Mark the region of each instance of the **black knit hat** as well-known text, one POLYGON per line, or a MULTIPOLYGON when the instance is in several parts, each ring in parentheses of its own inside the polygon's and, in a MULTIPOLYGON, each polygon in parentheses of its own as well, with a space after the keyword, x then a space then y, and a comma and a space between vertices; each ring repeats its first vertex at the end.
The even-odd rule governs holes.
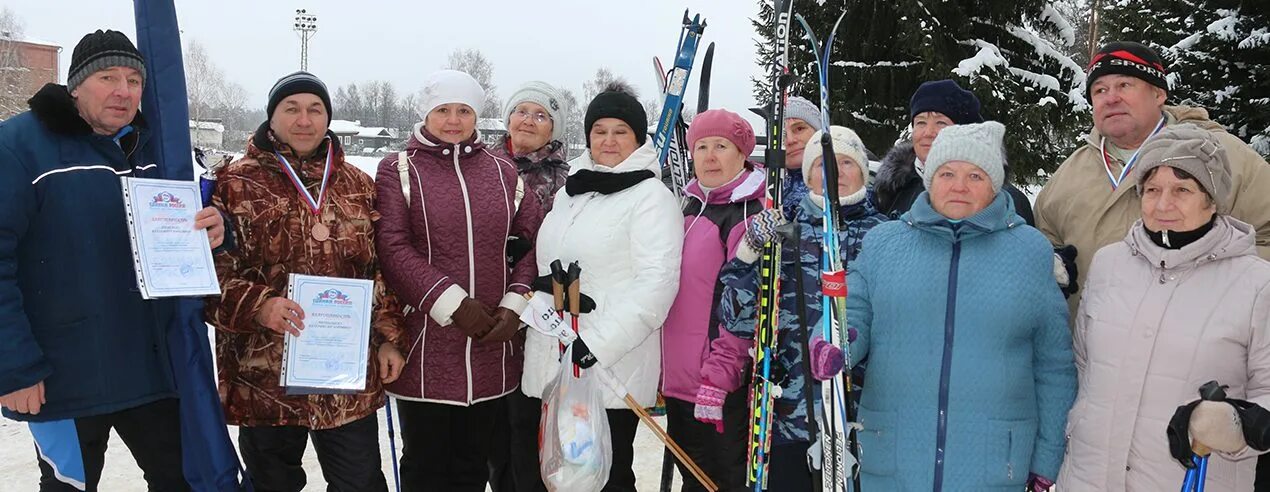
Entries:
POLYGON ((126 67, 136 69, 141 75, 143 82, 145 75, 145 67, 143 58, 135 46, 125 34, 112 30, 98 30, 83 37, 73 50, 67 83, 68 90, 73 90, 91 75, 98 71, 114 67, 126 67))
POLYGON ((297 71, 283 77, 277 81, 270 91, 267 106, 267 117, 271 119, 274 111, 280 102, 291 95, 306 93, 314 94, 320 98, 325 107, 329 121, 333 116, 331 99, 326 86, 319 78, 309 72, 297 71))
POLYGON ((1119 41, 1106 44, 1095 54, 1087 70, 1086 85, 1086 93, 1089 98, 1093 85, 1098 78, 1104 75, 1113 74, 1127 75, 1141 79, 1168 92, 1167 70, 1160 56, 1148 46, 1139 43, 1119 41))
POLYGON ((597 120, 604 118, 616 118, 623 121, 634 131, 636 140, 639 145, 643 145, 647 138, 647 117, 643 106, 634 94, 633 90, 624 84, 615 83, 608 86, 589 103, 584 118, 584 127, 586 134, 586 147, 590 148, 590 141, 589 134, 592 127, 597 120))
POLYGON ((912 96, 910 102, 910 123, 917 115, 928 112, 935 112, 945 115, 956 124, 984 123, 984 118, 980 115, 981 103, 973 93, 962 88, 954 80, 946 79, 935 81, 930 81, 922 83, 912 96))

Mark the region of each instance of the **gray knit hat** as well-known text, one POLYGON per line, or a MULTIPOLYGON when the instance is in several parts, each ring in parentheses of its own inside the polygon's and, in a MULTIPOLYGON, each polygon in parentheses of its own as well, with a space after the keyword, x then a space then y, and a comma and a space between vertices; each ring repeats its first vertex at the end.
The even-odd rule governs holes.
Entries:
POLYGON ((952 161, 965 161, 976 165, 990 176, 994 192, 999 192, 1004 183, 1005 171, 1004 139, 1005 127, 1000 123, 993 120, 982 123, 955 125, 945 128, 936 136, 926 161, 923 176, 924 184, 928 190, 937 171, 943 164, 952 161))
POLYGON ((1149 171, 1157 167, 1167 166, 1182 170, 1195 177, 1202 188, 1217 203, 1217 213, 1228 214, 1232 205, 1232 175, 1227 153, 1214 133, 1192 124, 1180 124, 1167 127, 1154 137, 1150 138, 1142 148, 1135 179, 1140 194, 1143 182, 1149 171))
POLYGON ((563 141, 566 125, 565 117, 568 113, 567 104, 560 91, 552 85, 539 81, 531 81, 517 89, 508 100, 504 110, 506 126, 510 132, 512 125, 511 115, 514 111, 516 106, 524 102, 530 102, 535 103, 543 107, 552 120, 552 140, 563 141))
POLYGON ((821 112, 812 102, 804 98, 796 96, 788 97, 784 111, 784 119, 799 119, 804 121, 809 125, 818 131, 823 130, 821 120, 821 112))
POLYGON ((143 83, 146 73, 143 58, 135 46, 125 34, 112 30, 98 30, 84 36, 74 48, 68 73, 67 89, 73 91, 90 76, 96 72, 114 67, 123 67, 132 68, 140 72, 143 83))

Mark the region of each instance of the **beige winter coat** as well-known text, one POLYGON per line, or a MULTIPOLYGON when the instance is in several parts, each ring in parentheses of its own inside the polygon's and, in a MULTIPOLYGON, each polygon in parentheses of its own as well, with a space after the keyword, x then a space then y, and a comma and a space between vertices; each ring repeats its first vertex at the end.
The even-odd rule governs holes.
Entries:
MULTIPOLYGON (((1134 222, 1140 218, 1140 201, 1133 185, 1127 182, 1113 192, 1098 148, 1102 138, 1097 129, 1092 129, 1086 144, 1077 149, 1057 170, 1037 197, 1034 209, 1037 227, 1055 245, 1073 245, 1077 248, 1078 284, 1083 290, 1092 257, 1101 248, 1121 240, 1134 222)), ((1210 119, 1205 109, 1180 106, 1167 106, 1163 109, 1171 115, 1174 123, 1191 123, 1215 132, 1227 151, 1232 171, 1233 206, 1231 211, 1221 211, 1256 227, 1258 252, 1261 257, 1270 259, 1270 167, 1263 158, 1244 143, 1210 119)), ((1068 299, 1074 320, 1080 292, 1068 299)))
MULTIPOLYGON (((1177 407, 1198 398, 1198 387, 1212 379, 1229 386, 1228 395, 1270 408, 1270 263, 1257 257, 1251 225, 1220 215, 1211 231, 1196 242, 1179 250, 1165 250, 1150 241, 1139 220, 1123 242, 1103 248, 1095 256, 1073 336, 1075 358, 1079 376, 1079 392, 1068 419, 1068 450, 1057 482, 1064 491, 1177 491, 1186 471, 1169 453, 1166 428, 1177 407)), ((1247 447, 1236 455, 1215 454, 1209 463, 1207 491, 1252 491, 1258 452, 1247 447)))

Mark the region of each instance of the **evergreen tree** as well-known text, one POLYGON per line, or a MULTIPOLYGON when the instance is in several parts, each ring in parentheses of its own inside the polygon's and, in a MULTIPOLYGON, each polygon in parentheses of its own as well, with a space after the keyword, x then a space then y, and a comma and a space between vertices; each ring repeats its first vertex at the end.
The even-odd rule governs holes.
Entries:
MULTIPOLYGON (((906 135, 909 126, 908 105, 911 95, 923 81, 951 78, 980 97, 984 117, 1002 122, 1008 128, 1007 147, 1016 183, 1034 182, 1038 172, 1051 172, 1075 146, 1082 126, 1087 126, 1088 104, 1083 94, 1084 71, 1066 52, 1076 43, 1075 29, 1048 0, 1021 0, 1014 2, 970 0, 876 2, 869 0, 804 1, 795 3, 795 12, 804 15, 822 40, 840 13, 847 12, 831 54, 830 85, 831 122, 853 128, 873 152, 881 154, 906 135), (1044 35, 1062 42, 1058 47, 1044 35)), ((791 69, 795 78, 790 92, 819 102, 813 60, 800 25, 791 26, 791 69)), ((758 34, 760 65, 770 67, 774 47, 771 3, 760 0, 759 14, 753 21, 758 34)), ((766 78, 754 81, 757 100, 769 101, 770 86, 766 78)))
POLYGON ((1121 40, 1142 42, 1157 50, 1166 61, 1170 74, 1169 103, 1201 107, 1207 109, 1211 118, 1251 145, 1263 156, 1270 157, 1270 22, 1270 9, 1266 9, 1264 0, 1103 0, 1100 36, 1102 42, 1121 40))

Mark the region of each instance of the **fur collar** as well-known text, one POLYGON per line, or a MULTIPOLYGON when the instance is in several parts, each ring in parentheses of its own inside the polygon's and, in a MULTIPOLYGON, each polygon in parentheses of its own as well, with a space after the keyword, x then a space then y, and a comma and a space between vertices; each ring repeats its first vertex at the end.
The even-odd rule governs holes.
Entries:
MULTIPOLYGON (((50 83, 44 86, 33 96, 28 101, 29 107, 38 120, 54 133, 70 136, 79 136, 88 135, 93 133, 92 127, 80 116, 74 100, 66 86, 50 83)), ((131 125, 136 129, 143 129, 147 126, 139 110, 131 125)))
POLYGON ((914 179, 921 180, 915 167, 915 152, 911 141, 906 141, 898 144, 885 155, 877 172, 874 182, 875 189, 879 195, 893 196, 905 187, 910 182, 914 179))

